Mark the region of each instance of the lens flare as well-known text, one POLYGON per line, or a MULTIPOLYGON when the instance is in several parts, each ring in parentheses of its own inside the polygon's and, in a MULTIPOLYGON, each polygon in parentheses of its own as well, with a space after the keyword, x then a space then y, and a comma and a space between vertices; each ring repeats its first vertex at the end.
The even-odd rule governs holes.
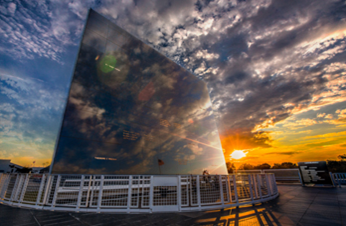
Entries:
POLYGON ((248 153, 244 152, 244 150, 235 150, 230 154, 231 158, 236 159, 240 159, 246 156, 246 154, 248 153))
POLYGON ((108 73, 114 70, 115 68, 116 63, 117 61, 115 57, 111 55, 108 55, 103 58, 102 59, 100 62, 100 68, 102 72, 107 73, 108 73))

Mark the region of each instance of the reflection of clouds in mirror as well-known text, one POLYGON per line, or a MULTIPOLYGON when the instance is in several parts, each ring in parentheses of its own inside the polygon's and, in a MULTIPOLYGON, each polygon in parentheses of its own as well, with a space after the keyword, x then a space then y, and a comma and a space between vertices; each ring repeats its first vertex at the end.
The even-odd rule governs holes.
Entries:
POLYGON ((61 161, 54 165, 54 170, 56 170, 58 172, 76 173, 81 174, 101 174, 107 169, 105 168, 94 169, 90 168, 82 168, 75 164, 65 163, 67 162, 61 161))
MULTIPOLYGON (((100 26, 100 35, 85 34, 76 67, 64 120, 64 124, 61 135, 56 156, 57 162, 75 163, 79 168, 75 170, 83 172, 88 168, 103 169, 105 173, 151 173, 156 174, 160 172, 157 163, 157 158, 165 162, 163 172, 173 174, 177 172, 176 166, 181 166, 182 173, 199 173, 200 168, 209 161, 217 156, 223 157, 216 127, 210 106, 210 99, 205 83, 135 38, 119 39, 113 33, 113 44, 105 38, 104 26, 100 26), (105 161, 95 160, 95 156, 115 159, 114 164, 110 164, 105 161), (101 44, 107 46, 106 51, 99 48, 101 44), (78 138, 83 140, 74 144, 73 140, 78 138), (115 43, 119 44, 120 40, 124 43, 118 48, 115 43), (94 46, 90 45, 91 40, 98 45, 94 46), (72 150, 77 153, 68 154, 72 150), (73 159, 79 156, 79 160, 73 159)), ((219 174, 227 173, 225 169, 220 169, 219 174)), ((53 171, 59 173, 58 169, 54 164, 53 171)), ((87 28, 85 32, 94 32, 87 28)), ((97 27, 95 23, 90 24, 97 27)), ((107 36, 112 32, 108 31, 107 36)))
POLYGON ((196 156, 203 154, 203 150, 204 151, 206 150, 198 146, 199 145, 194 143, 190 143, 186 145, 185 145, 177 150, 174 159, 176 161, 180 164, 178 165, 186 165, 186 164, 188 161, 196 159, 196 156))
POLYGON ((199 147, 198 144, 194 143, 191 143, 185 146, 187 147, 191 150, 192 150, 193 153, 197 155, 201 154, 201 153, 203 150, 203 148, 199 147))
POLYGON ((138 95, 138 100, 144 101, 148 101, 153 95, 155 92, 155 88, 153 83, 151 81, 149 84, 148 82, 148 86, 147 84, 138 95))
POLYGON ((104 51, 105 49, 105 45, 104 38, 98 34, 94 32, 86 32, 83 38, 82 43, 85 45, 90 46, 100 51, 104 51))

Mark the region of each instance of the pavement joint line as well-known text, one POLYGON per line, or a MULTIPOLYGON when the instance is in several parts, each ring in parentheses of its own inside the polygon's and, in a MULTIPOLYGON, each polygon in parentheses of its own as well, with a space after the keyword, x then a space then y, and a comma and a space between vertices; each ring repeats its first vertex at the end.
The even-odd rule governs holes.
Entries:
POLYGON ((23 224, 14 224, 14 226, 22 226, 31 225, 35 223, 25 223, 23 224))
POLYGON ((63 219, 67 217, 56 217, 52 216, 50 219, 50 217, 46 218, 43 218, 37 217, 37 219, 40 219, 40 222, 48 222, 49 221, 63 219))
POLYGON ((58 224, 62 225, 61 224, 69 222, 74 220, 73 219, 71 220, 65 221, 56 223, 48 224, 46 226, 50 225, 54 225, 58 224))
POLYGON ((41 225, 37 219, 34 215, 30 209, 29 211, 30 213, 33 217, 35 221, 36 221, 39 226, 41 226, 41 225))
POLYGON ((310 204, 307 209, 306 209, 304 213, 299 220, 298 223, 300 223, 300 222, 303 218, 309 209, 310 207, 313 203, 316 198, 320 192, 321 191, 318 191, 314 198, 314 200, 313 198, 310 204))
POLYGON ((62 218, 57 218, 45 220, 39 220, 44 223, 52 221, 55 221, 60 219, 64 219, 66 217, 62 218))
POLYGON ((80 220, 81 219, 75 216, 71 213, 69 213, 70 216, 75 219, 79 222, 83 224, 89 225, 89 226, 91 225, 87 223, 80 220))
POLYGON ((341 221, 341 225, 343 225, 343 217, 341 213, 341 208, 339 198, 338 201, 339 212, 341 219, 340 218, 341 221))

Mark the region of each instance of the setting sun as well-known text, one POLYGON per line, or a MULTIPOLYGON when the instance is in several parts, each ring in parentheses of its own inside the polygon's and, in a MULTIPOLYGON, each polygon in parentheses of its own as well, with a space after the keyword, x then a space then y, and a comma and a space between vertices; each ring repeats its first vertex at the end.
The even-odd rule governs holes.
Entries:
POLYGON ((247 153, 242 150, 234 150, 230 156, 234 159, 240 159, 246 156, 247 153))

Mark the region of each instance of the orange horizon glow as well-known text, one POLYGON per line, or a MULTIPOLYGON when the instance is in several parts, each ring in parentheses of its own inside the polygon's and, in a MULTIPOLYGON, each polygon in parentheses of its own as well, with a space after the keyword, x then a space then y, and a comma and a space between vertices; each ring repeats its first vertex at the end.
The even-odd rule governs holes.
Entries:
MULTIPOLYGON (((328 114, 322 109, 308 112, 296 113, 282 121, 272 125, 271 127, 263 129, 258 132, 249 132, 245 129, 230 130, 220 134, 220 138, 226 162, 231 162, 238 166, 245 163, 253 165, 257 165, 265 163, 272 165, 275 163, 290 162, 295 163, 307 161, 316 161, 337 160, 338 155, 346 154, 346 109, 339 108, 328 114), (233 152, 241 154, 240 150, 245 154, 240 157, 232 156, 233 152)), ((30 167, 43 167, 49 165, 51 161, 51 151, 54 147, 54 143, 50 143, 45 146, 46 153, 43 150, 35 155, 20 155, 9 152, 1 157, 5 159, 11 159, 11 162, 20 165, 30 167)), ((18 142, 26 153, 36 153, 37 146, 32 143, 18 142)), ((198 144, 218 149, 210 144, 187 138, 175 133, 170 134, 198 144)))
POLYGON ((25 157, 21 157, 5 158, 6 159, 11 160, 11 163, 26 167, 30 168, 33 167, 46 167, 50 165, 51 163, 51 159, 42 159, 31 157, 27 157, 23 156, 25 157))

